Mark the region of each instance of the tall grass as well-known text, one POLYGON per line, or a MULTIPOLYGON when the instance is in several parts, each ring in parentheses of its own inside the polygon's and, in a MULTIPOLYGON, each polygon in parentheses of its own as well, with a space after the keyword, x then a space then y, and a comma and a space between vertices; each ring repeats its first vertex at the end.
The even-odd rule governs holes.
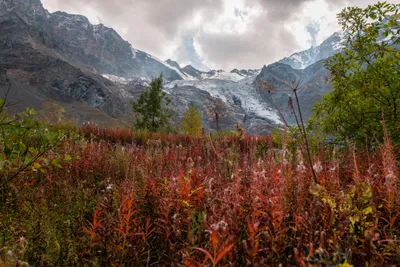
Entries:
POLYGON ((392 145, 389 137, 373 151, 357 151, 353 148, 325 148, 312 156, 319 183, 314 183, 312 171, 302 153, 295 149, 286 149, 285 141, 279 146, 269 137, 228 137, 215 140, 117 129, 104 130, 88 125, 77 130, 82 138, 69 138, 45 156, 50 159, 59 155, 72 155, 72 160, 63 164, 62 168, 52 168, 45 173, 26 171, 10 185, 11 190, 2 203, 0 219, 0 264, 16 265, 26 263, 36 266, 276 266, 338 266, 347 263, 356 266, 400 266, 400 183, 396 157, 398 153, 392 145))

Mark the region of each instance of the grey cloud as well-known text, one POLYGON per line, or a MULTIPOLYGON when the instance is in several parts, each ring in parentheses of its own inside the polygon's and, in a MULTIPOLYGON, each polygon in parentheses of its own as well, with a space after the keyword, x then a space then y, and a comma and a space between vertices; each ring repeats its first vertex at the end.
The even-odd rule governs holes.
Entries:
MULTIPOLYGON (((42 0, 46 6, 72 13, 89 12, 92 17, 101 19, 102 23, 117 30, 120 34, 137 48, 162 58, 173 57, 173 50, 169 50, 170 54, 166 53, 168 47, 184 47, 185 34, 189 31, 201 47, 205 59, 217 67, 226 69, 235 68, 255 68, 274 61, 299 50, 300 48, 293 33, 285 28, 285 23, 295 19, 298 12, 304 4, 313 0, 245 0, 245 7, 262 6, 262 14, 249 26, 249 30, 243 34, 215 33, 206 32, 200 25, 195 28, 187 29, 194 15, 198 13, 203 14, 207 21, 212 21, 223 12, 223 0, 119 0, 115 1, 103 0, 42 0)), ((326 0, 334 10, 350 5, 364 6, 374 3, 378 0, 326 0)), ((196 53, 189 48, 188 58, 192 57, 202 64, 196 53)), ((308 28, 311 39, 315 41, 316 28, 308 28)), ((246 17, 242 10, 236 10, 236 16, 240 16, 242 20, 246 17)), ((179 50, 176 55, 184 58, 186 52, 184 51, 179 55, 179 50)))
POLYGON ((215 34, 203 32, 198 35, 196 39, 200 45, 209 62, 213 63, 226 69, 241 68, 259 68, 266 64, 271 63, 299 50, 300 48, 295 39, 295 35, 285 27, 284 22, 290 20, 298 9, 305 3, 312 0, 246 0, 247 6, 261 6, 263 9, 262 13, 250 26, 248 31, 242 34, 215 34))
POLYGON ((293 34, 286 29, 281 23, 271 21, 265 18, 268 14, 266 12, 258 18, 251 26, 250 30, 242 34, 220 34, 202 33, 198 35, 196 39, 201 46, 204 53, 208 58, 209 61, 228 70, 235 68, 261 68, 265 63, 270 63, 283 57, 299 49, 293 34))
POLYGON ((274 20, 286 20, 290 18, 293 14, 293 12, 296 12, 304 3, 312 1, 313 0, 247 0, 250 2, 254 2, 258 3, 264 7, 264 9, 268 11, 268 16, 274 20))
POLYGON ((179 35, 180 31, 189 19, 190 21, 196 12, 204 12, 210 18, 220 13, 222 6, 222 0, 205 0, 201 1, 195 0, 159 0, 155 1, 149 0, 120 0, 116 1, 102 0, 87 0, 83 1, 79 0, 42 0, 46 8, 46 3, 53 8, 72 13, 80 13, 84 10, 90 10, 96 17, 101 18, 102 22, 107 26, 115 28, 125 38, 129 40, 135 47, 157 55, 163 54, 165 46, 166 45, 180 39, 179 35))
MULTIPOLYGON (((250 30, 242 34, 216 34, 204 32, 200 33, 196 39, 200 45, 209 62, 217 66, 221 66, 226 69, 238 68, 258 68, 264 65, 275 61, 299 51, 301 49, 295 38, 294 33, 285 28, 284 23, 291 20, 296 19, 296 14, 302 8, 304 4, 313 0, 246 0, 247 6, 261 5, 263 8, 263 14, 250 26, 250 30)), ((375 3, 376 0, 352 0, 348 1, 334 0, 327 0, 332 7, 336 9, 350 5, 364 6, 375 3)), ((319 28, 318 21, 305 26, 311 40, 311 45, 317 45, 317 39, 319 32, 319 28)), ((335 26, 337 22, 333 21, 331 26, 335 26)))
POLYGON ((158 0, 156 5, 153 1, 143 0, 146 1, 148 6, 147 10, 151 12, 148 16, 151 22, 155 25, 160 25, 171 34, 180 26, 180 23, 184 23, 186 19, 190 19, 194 16, 196 12, 207 11, 207 16, 211 18, 218 14, 222 7, 222 0, 205 0, 201 1, 195 0, 158 0))

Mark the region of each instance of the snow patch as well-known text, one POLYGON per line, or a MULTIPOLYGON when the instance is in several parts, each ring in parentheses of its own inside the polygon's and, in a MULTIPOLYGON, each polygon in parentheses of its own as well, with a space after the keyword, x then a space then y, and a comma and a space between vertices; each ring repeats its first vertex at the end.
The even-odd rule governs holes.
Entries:
POLYGON ((124 85, 128 84, 129 81, 126 79, 122 77, 109 74, 103 74, 102 76, 107 79, 116 83, 124 84, 124 85))
POLYGON ((138 50, 137 50, 134 48, 133 47, 131 44, 130 48, 131 46, 132 57, 133 59, 136 58, 136 57, 138 50))
POLYGON ((171 89, 176 86, 182 87, 183 86, 190 86, 195 87, 201 90, 208 92, 212 97, 221 99, 222 101, 226 103, 228 102, 228 98, 226 97, 230 94, 229 93, 224 87, 219 86, 215 83, 210 80, 186 80, 182 81, 175 81, 170 83, 166 85, 166 89, 167 88, 171 89))
POLYGON ((332 44, 331 44, 334 51, 338 51, 343 49, 345 46, 343 40, 339 41, 341 42, 332 42, 332 44))
POLYGON ((237 82, 245 78, 245 77, 240 75, 236 73, 228 73, 224 71, 220 72, 221 71, 217 71, 216 74, 210 77, 208 77, 206 78, 213 79, 226 80, 230 81, 237 82))
POLYGON ((266 107, 265 104, 262 103, 256 99, 251 97, 247 99, 246 99, 244 107, 244 109, 250 113, 252 113, 260 117, 269 119, 278 125, 283 125, 283 124, 279 115, 271 108, 266 107))

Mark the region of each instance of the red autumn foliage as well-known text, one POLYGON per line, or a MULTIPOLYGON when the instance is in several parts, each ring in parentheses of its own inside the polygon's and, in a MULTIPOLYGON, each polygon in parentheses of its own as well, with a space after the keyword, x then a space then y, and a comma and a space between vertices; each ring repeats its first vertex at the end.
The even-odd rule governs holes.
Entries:
POLYGON ((85 139, 64 141, 56 153, 73 155, 72 160, 64 164, 62 169, 54 169, 47 173, 24 173, 18 183, 12 184, 19 196, 13 202, 15 213, 8 215, 14 226, 6 236, 24 236, 29 244, 24 260, 35 265, 152 266, 335 266, 346 261, 355 266, 394 266, 400 264, 400 188, 399 169, 396 165, 397 154, 388 137, 384 144, 376 146, 375 151, 359 151, 337 148, 325 148, 313 156, 320 185, 312 182, 312 173, 301 154, 281 148, 269 137, 227 137, 212 141, 209 137, 197 138, 169 134, 139 133, 121 129, 105 130, 86 125, 78 131, 85 139), (32 185, 32 176, 36 182, 32 185))

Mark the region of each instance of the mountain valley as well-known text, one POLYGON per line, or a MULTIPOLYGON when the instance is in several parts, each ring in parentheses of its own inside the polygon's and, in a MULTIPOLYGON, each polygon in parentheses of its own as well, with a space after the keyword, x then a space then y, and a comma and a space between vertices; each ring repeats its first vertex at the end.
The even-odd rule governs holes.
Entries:
POLYGON ((145 52, 136 49, 119 35, 116 31, 101 24, 93 26, 86 17, 62 12, 49 13, 38 0, 1 0, 0 5, 0 93, 4 96, 10 87, 9 102, 18 104, 10 106, 10 111, 20 111, 26 107, 34 107, 42 118, 54 121, 66 120, 80 124, 89 121, 105 127, 129 126, 132 119, 130 103, 136 100, 152 79, 162 74, 165 82, 164 89, 170 97, 175 112, 174 123, 179 126, 183 113, 191 102, 203 109, 203 127, 208 130, 216 130, 217 126, 211 115, 217 105, 225 116, 221 116, 220 129, 234 129, 234 124, 240 124, 251 134, 268 134, 274 128, 279 128, 285 126, 280 114, 283 114, 289 124, 295 123, 287 106, 291 93, 286 84, 292 81, 302 81, 302 89, 299 93, 300 102, 307 118, 311 113, 311 106, 330 90, 330 85, 327 81, 328 73, 322 61, 340 51, 343 45, 343 36, 335 33, 320 45, 258 69, 244 70, 245 69, 200 71, 189 65, 182 67, 176 62, 170 59, 163 61, 145 52), (278 90, 271 92, 260 86, 264 81, 278 90))

